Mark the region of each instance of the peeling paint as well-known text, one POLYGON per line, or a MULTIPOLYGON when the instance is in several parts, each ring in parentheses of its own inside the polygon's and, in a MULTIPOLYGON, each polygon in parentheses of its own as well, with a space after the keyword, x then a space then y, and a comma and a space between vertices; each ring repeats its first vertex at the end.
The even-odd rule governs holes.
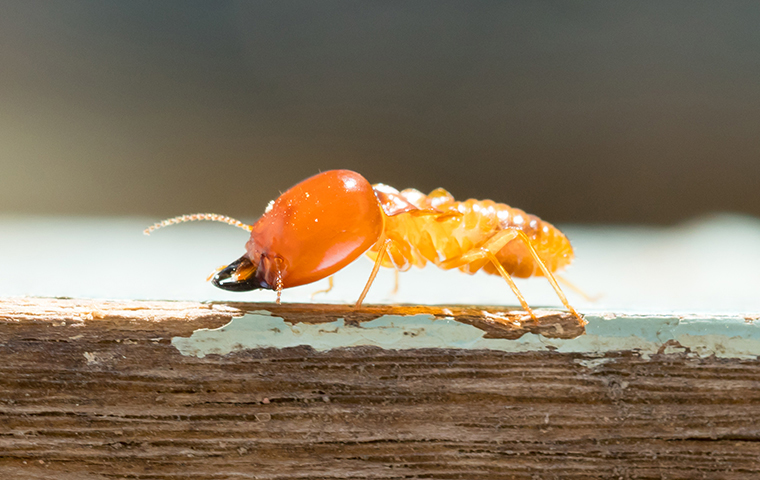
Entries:
POLYGON ((483 338, 484 331, 451 319, 435 319, 430 315, 399 316, 387 315, 360 325, 347 324, 341 319, 335 322, 318 324, 291 324, 265 311, 259 311, 233 320, 219 329, 198 329, 189 337, 175 337, 171 343, 184 355, 203 357, 211 354, 224 355, 240 350, 271 347, 280 348, 308 345, 319 352, 336 348, 371 345, 389 349, 433 348, 488 349, 510 352, 553 351, 568 353, 602 354, 619 351, 636 351, 644 357, 660 353, 687 353, 700 356, 715 356, 725 358, 754 358, 760 355, 760 325, 746 322, 743 316, 701 317, 600 315, 587 318, 586 334, 574 339, 550 339, 536 334, 527 334, 516 340, 483 338))

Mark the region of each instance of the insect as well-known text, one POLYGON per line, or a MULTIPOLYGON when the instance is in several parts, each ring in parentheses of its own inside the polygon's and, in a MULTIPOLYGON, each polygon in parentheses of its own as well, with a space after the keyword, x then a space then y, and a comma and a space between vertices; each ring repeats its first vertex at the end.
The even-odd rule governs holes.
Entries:
POLYGON ((215 286, 229 291, 276 290, 278 304, 283 289, 310 283, 331 276, 365 253, 374 261, 374 268, 355 306, 361 306, 381 266, 404 271, 414 266, 423 267, 429 262, 443 269, 458 269, 471 275, 481 269, 490 274, 498 274, 506 281, 526 312, 535 319, 535 315, 511 277, 545 276, 565 307, 583 323, 582 317, 568 302, 552 273, 570 263, 574 255, 569 240, 554 226, 519 209, 489 200, 456 201, 450 193, 439 188, 426 195, 414 189, 400 191, 383 184, 372 185, 358 173, 347 170, 333 170, 320 173, 297 184, 270 203, 262 217, 251 226, 223 215, 209 214, 184 215, 165 220, 145 229, 145 235, 165 226, 188 221, 207 220, 224 222, 250 231, 245 253, 240 258, 216 271, 210 278, 215 286))

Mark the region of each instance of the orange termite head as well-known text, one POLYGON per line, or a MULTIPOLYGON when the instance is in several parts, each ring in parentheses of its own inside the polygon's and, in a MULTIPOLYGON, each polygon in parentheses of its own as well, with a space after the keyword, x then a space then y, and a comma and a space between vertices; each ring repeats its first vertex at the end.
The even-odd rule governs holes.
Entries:
POLYGON ((346 170, 334 170, 321 173, 305 180, 291 188, 270 204, 263 216, 251 228, 251 235, 244 255, 214 275, 212 282, 217 287, 232 291, 246 291, 260 288, 278 290, 310 283, 329 276, 343 268, 361 255, 377 242, 383 231, 383 213, 370 183, 357 173, 346 170))

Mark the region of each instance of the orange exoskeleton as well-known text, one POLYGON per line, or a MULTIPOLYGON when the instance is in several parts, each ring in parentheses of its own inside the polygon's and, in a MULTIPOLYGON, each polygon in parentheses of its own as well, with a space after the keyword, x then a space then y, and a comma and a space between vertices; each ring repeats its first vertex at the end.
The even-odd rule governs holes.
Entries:
POLYGON ((438 189, 427 195, 413 189, 399 191, 383 184, 372 185, 358 173, 346 170, 331 170, 308 178, 288 190, 270 204, 263 215, 251 226, 228 217, 214 214, 198 214, 176 217, 156 224, 145 230, 146 234, 166 225, 195 220, 222 221, 251 231, 245 254, 213 275, 212 283, 219 288, 234 291, 261 289, 276 290, 278 303, 283 289, 313 282, 331 276, 365 253, 376 262, 356 305, 360 307, 381 265, 404 271, 414 266, 423 267, 430 262, 443 269, 457 268, 466 273, 474 273, 480 270, 503 277, 531 317, 536 317, 511 277, 545 276, 549 281, 565 307, 583 323, 582 318, 568 302, 552 273, 568 265, 573 257, 573 250, 567 238, 553 225, 521 210, 489 200, 456 201, 446 190, 438 189))

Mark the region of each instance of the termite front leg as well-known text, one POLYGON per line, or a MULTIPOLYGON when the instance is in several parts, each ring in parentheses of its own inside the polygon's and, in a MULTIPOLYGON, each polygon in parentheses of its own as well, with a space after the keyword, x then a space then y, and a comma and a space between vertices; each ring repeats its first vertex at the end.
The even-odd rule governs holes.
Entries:
POLYGON ((334 278, 335 277, 331 276, 328 279, 328 287, 325 289, 318 290, 314 292, 311 294, 310 299, 313 300, 317 294, 328 293, 334 288, 334 278))
POLYGON ((373 269, 367 282, 360 296, 355 305, 355 309, 361 307, 362 303, 368 292, 377 274, 385 256, 393 240, 387 239, 381 240, 382 244, 378 252, 373 269))

